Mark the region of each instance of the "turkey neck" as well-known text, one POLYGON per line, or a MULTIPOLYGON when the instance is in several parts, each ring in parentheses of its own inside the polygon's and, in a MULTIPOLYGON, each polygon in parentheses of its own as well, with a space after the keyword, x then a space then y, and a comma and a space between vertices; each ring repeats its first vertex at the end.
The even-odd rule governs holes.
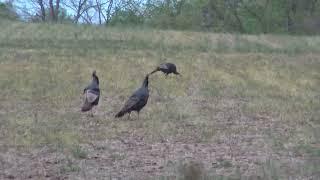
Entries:
POLYGON ((148 77, 146 77, 142 85, 143 86, 141 87, 148 88, 148 77))
POLYGON ((92 82, 96 84, 97 85, 99 85, 99 78, 95 75, 92 76, 93 78, 92 82))

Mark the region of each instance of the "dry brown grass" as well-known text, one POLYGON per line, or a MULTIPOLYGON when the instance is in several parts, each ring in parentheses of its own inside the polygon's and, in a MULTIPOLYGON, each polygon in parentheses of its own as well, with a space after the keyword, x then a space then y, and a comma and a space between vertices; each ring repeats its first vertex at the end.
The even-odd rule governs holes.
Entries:
POLYGON ((320 143, 319 124, 320 94, 320 37, 302 37, 271 35, 256 36, 151 30, 147 29, 123 29, 60 25, 10 23, 0 29, 0 86, 1 90, 0 123, 0 179, 46 178, 95 179, 122 178, 145 179, 155 178, 164 179, 250 179, 316 179, 320 177, 320 143), (183 76, 166 78, 160 73, 153 75, 150 80, 151 95, 148 104, 141 112, 139 121, 134 113, 132 121, 113 118, 114 114, 120 109, 126 99, 142 82, 144 75, 152 70, 165 57, 170 61, 176 63, 183 76), (102 97, 93 119, 80 112, 82 90, 90 80, 90 73, 95 68, 101 81, 102 97))

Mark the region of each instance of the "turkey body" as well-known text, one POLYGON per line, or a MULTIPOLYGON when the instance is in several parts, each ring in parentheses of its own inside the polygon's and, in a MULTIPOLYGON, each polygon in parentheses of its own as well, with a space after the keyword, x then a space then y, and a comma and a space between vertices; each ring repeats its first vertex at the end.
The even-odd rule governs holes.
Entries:
POLYGON ((81 111, 83 112, 90 111, 91 109, 91 115, 93 115, 92 112, 92 109, 93 107, 98 105, 100 97, 99 79, 97 75, 95 70, 92 74, 92 80, 90 84, 83 90, 84 94, 84 102, 81 108, 81 111))
POLYGON ((149 96, 148 83, 148 75, 147 75, 144 80, 142 86, 133 93, 125 103, 123 107, 115 116, 117 118, 121 117, 128 113, 130 114, 132 111, 136 111, 138 114, 139 117, 139 113, 143 107, 147 104, 149 96))
POLYGON ((151 74, 155 73, 155 72, 159 71, 163 72, 166 76, 172 73, 178 75, 179 75, 181 74, 177 72, 177 69, 175 64, 171 63, 162 63, 164 64, 160 64, 155 70, 150 73, 151 74))

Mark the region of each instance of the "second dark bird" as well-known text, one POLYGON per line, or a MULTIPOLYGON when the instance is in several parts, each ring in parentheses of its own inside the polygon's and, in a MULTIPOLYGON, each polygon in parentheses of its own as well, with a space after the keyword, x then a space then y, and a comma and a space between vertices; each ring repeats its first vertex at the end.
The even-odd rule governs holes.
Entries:
POLYGON ((129 118, 132 111, 136 111, 138 114, 138 120, 139 118, 139 113, 141 110, 147 103, 149 97, 148 82, 149 84, 148 77, 149 73, 145 78, 141 87, 134 92, 129 98, 126 102, 122 109, 114 116, 117 118, 124 116, 127 113, 129 113, 129 118))
POLYGON ((97 105, 98 105, 100 96, 99 79, 97 75, 96 76, 96 71, 93 71, 92 76, 92 80, 90 84, 83 90, 84 98, 84 103, 81 109, 82 112, 91 111, 91 116, 93 116, 92 108, 97 105))
POLYGON ((159 65, 155 70, 150 73, 151 74, 155 73, 155 72, 159 71, 163 72, 166 76, 166 77, 170 74, 172 73, 177 75, 181 75, 178 71, 177 73, 177 69, 175 64, 171 63, 163 63, 159 65))

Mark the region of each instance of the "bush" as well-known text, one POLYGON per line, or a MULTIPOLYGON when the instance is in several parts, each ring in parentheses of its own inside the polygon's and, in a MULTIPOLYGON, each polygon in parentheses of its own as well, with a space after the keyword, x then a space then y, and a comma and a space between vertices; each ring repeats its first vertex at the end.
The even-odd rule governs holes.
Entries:
POLYGON ((12 4, 9 2, 1 3, 0 1, 0 19, 5 19, 14 20, 18 19, 18 16, 12 4))

